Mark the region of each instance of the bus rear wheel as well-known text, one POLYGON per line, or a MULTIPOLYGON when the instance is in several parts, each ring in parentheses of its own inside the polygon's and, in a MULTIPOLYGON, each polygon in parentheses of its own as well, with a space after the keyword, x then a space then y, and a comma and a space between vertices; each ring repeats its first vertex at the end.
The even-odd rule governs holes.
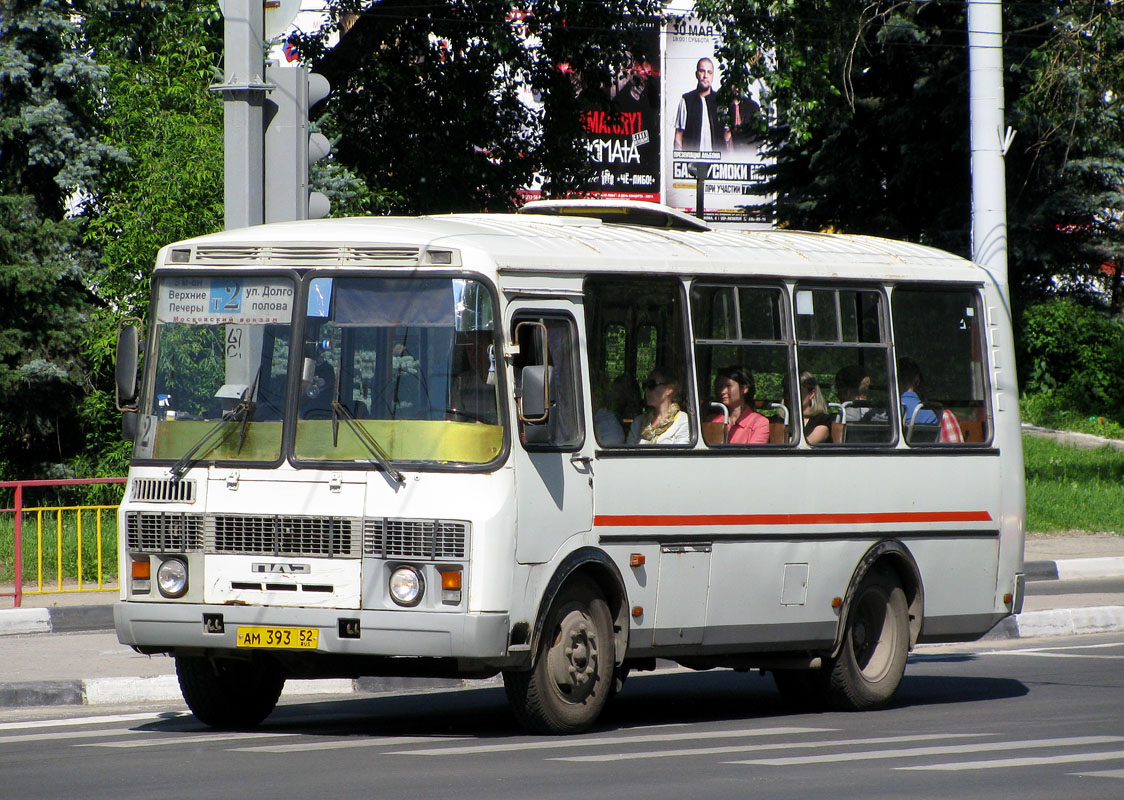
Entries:
POLYGON ((890 702, 903 677, 909 648, 909 623, 906 597, 898 579, 891 571, 876 568, 864 577, 855 593, 840 654, 826 665, 826 692, 829 705, 841 710, 869 710, 883 707, 890 702))
POLYGON ((510 706, 519 723, 531 731, 550 734, 571 734, 583 731, 596 720, 612 691, 615 674, 615 648, 611 616, 604 596, 597 586, 586 580, 575 580, 563 587, 552 606, 543 629, 532 669, 528 671, 504 673, 504 684, 510 706))
POLYGON ((275 707, 285 683, 285 677, 279 666, 270 661, 214 658, 176 655, 175 660, 178 679, 182 695, 189 708, 200 721, 209 726, 222 729, 241 729, 255 727, 270 714, 275 707))

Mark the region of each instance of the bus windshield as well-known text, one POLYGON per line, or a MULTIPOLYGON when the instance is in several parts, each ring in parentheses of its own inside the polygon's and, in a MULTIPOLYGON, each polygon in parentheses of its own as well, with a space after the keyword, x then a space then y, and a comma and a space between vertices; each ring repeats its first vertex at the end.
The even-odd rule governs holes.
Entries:
POLYGON ((283 276, 162 277, 155 283, 155 323, 148 351, 153 363, 148 394, 142 404, 140 425, 133 455, 138 458, 177 460, 177 473, 194 462, 231 461, 276 462, 281 456, 285 394, 295 290, 291 279, 283 276))
POLYGON ((443 278, 315 277, 310 279, 304 337, 294 452, 295 460, 371 463, 374 450, 394 462, 435 462, 441 464, 483 464, 499 456, 503 442, 496 364, 492 294, 475 280, 443 278))

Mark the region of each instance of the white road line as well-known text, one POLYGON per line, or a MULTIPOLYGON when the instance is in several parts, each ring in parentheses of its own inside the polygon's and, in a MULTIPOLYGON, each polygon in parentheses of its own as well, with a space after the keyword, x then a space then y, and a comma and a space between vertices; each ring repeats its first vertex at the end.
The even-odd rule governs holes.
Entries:
POLYGON ((1113 770, 1091 771, 1087 772, 1071 773, 1069 774, 1080 777, 1099 777, 1120 779, 1124 779, 1124 769, 1117 769, 1113 770))
POLYGON ((815 756, 802 756, 772 759, 757 759, 728 762, 745 765, 768 766, 788 766, 868 760, 903 758, 934 755, 944 755, 1016 750, 1021 749, 1078 746, 1122 742, 1124 737, 1112 736, 1088 736, 972 744, 838 753, 815 756))
POLYGON ((395 752, 390 755, 420 755, 427 756, 472 755, 485 753, 587 747, 626 744, 641 744, 672 741, 704 740, 722 738, 748 737, 835 732, 835 729, 793 727, 777 727, 773 728, 747 729, 728 731, 708 731, 692 733, 647 734, 635 736, 593 737, 560 739, 556 738, 544 741, 437 748, 395 752))
POLYGON ((165 736, 141 738, 122 742, 101 742, 76 745, 82 747, 137 748, 143 747, 170 746, 198 743, 204 743, 242 739, 257 739, 275 737, 289 737, 301 735, 293 733, 235 732, 197 735, 193 736, 165 736))
POLYGON ((48 741, 64 739, 66 740, 84 738, 108 737, 128 735, 135 735, 136 731, 122 728, 120 729, 106 729, 82 731, 61 731, 50 733, 31 733, 23 735, 13 735, 0 737, 0 744, 5 744, 48 741))
POLYGON ((786 742, 757 745, 739 745, 708 748, 680 749, 676 750, 605 754, 584 756, 556 757, 548 760, 580 762, 601 762, 701 755, 718 755, 736 753, 745 753, 749 748, 754 752, 777 750, 813 749, 844 745, 872 745, 991 736, 997 734, 979 733, 968 733, 960 734, 951 733, 947 734, 924 734, 839 741, 840 740, 808 742, 786 742))
POLYGON ((1044 652, 1022 651, 1011 651, 1012 655, 1027 657, 1032 657, 1062 659, 1079 659, 1102 660, 1124 660, 1124 654, 1118 655, 1085 654, 1071 653, 1058 653, 1044 652))
POLYGON ((37 728, 90 725, 97 724, 149 720, 153 722, 189 717, 189 712, 162 712, 157 714, 145 713, 122 715, 109 715, 55 719, 30 720, 19 722, 0 723, 0 730, 19 730, 37 728))
MULTIPOLYGON (((1108 751, 1110 752, 1081 753, 1047 756, 1004 759, 905 767, 900 767, 895 769, 921 771, 925 770, 956 771, 1033 766, 1055 764, 1062 764, 1095 761, 1117 760, 1124 759, 1124 751, 1108 751)), ((1123 776, 1124 770, 1117 770, 1123 776)))
POLYGON ((463 740, 467 737, 450 736, 446 737, 412 737, 406 736, 363 738, 359 736, 355 736, 349 739, 278 745, 267 745, 251 747, 230 748, 236 752, 282 753, 331 750, 417 743, 427 743, 463 740))
POLYGON ((1064 645, 1022 648, 1015 648, 1004 650, 995 650, 981 651, 978 655, 1034 654, 1081 650, 1087 650, 1113 648, 1124 648, 1124 642, 1105 643, 1078 645, 1064 645))

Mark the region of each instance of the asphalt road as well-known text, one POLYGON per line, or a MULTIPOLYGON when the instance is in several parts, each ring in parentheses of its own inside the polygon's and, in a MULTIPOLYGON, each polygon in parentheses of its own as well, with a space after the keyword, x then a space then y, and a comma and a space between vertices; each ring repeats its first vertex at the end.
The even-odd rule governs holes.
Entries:
POLYGON ((520 732, 507 710, 502 691, 495 688, 283 704, 257 732, 224 733, 204 729, 178 704, 105 708, 16 709, 0 711, 0 798, 210 798, 244 795, 275 798, 332 797, 567 798, 583 795, 619 798, 839 798, 1124 797, 1124 634, 921 648, 912 658, 895 707, 880 712, 791 714, 782 706, 769 678, 726 671, 634 675, 593 732, 577 737, 533 737, 520 732))

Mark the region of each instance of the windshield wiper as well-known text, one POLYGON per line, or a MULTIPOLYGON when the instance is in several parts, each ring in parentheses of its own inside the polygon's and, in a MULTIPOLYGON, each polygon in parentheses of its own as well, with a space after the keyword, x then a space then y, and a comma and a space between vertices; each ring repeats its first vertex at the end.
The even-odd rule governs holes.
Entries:
POLYGON ((401 484, 405 484, 405 477, 403 473, 392 465, 387 454, 369 432, 358 421, 348 408, 340 402, 338 396, 330 402, 333 413, 333 446, 337 446, 338 421, 342 418, 344 422, 369 452, 373 458, 375 463, 396 481, 401 484))
MULTIPOLYGON (((243 399, 235 408, 223 414, 216 424, 206 431, 194 445, 171 467, 171 474, 173 479, 178 481, 190 466, 212 450, 225 439, 229 431, 219 436, 228 423, 237 419, 239 415, 243 415, 242 436, 245 431, 245 422, 251 416, 255 406, 253 402, 243 399)), ((239 449, 242 443, 240 438, 239 449)))

